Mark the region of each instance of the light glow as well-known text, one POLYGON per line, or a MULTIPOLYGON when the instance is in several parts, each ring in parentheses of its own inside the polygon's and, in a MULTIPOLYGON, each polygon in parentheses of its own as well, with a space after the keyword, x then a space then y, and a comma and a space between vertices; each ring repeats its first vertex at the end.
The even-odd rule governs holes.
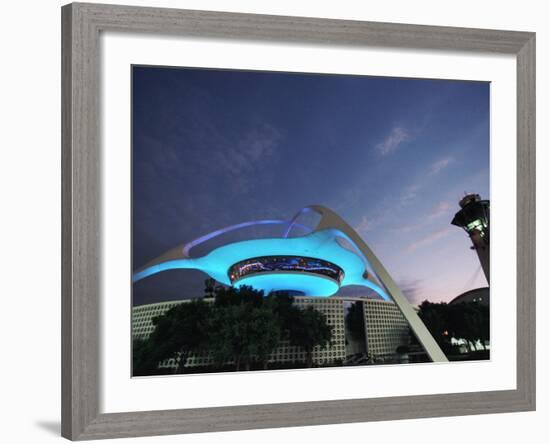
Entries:
MULTIPOLYGON (((133 283, 157 273, 175 269, 193 269, 202 271, 221 284, 231 286, 230 269, 236 264, 255 258, 270 256, 289 256, 307 258, 335 266, 343 272, 340 281, 322 275, 321 271, 289 271, 282 270, 262 275, 258 274, 248 276, 235 282, 235 286, 250 285, 259 290, 263 290, 267 294, 272 291, 281 290, 291 290, 303 292, 307 296, 327 297, 336 293, 341 286, 358 285, 369 288, 378 294, 383 300, 390 300, 389 296, 379 285, 368 278, 366 271, 366 262, 364 258, 340 245, 338 238, 350 238, 337 229, 329 228, 298 237, 286 237, 255 239, 231 243, 216 248, 205 255, 197 258, 184 257, 155 263, 135 273, 133 277, 133 283)), ((204 240, 211 237, 207 235, 198 239, 204 240)), ((226 231, 219 230, 215 234, 226 231)))

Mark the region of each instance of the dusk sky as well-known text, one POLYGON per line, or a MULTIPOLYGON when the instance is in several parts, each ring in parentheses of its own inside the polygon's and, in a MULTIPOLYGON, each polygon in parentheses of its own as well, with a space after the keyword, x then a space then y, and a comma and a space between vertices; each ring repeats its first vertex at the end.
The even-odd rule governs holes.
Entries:
MULTIPOLYGON (((449 224, 465 192, 474 192, 489 200, 489 83, 357 76, 133 67, 133 263, 134 271, 172 247, 226 226, 256 219, 289 219, 304 206, 317 203, 333 209, 357 230, 390 272, 411 303, 448 301, 467 290, 488 285, 465 231, 449 224)), ((206 275, 192 270, 176 270, 159 273, 133 285, 134 305, 201 296, 206 275)), ((237 233, 220 241, 226 242, 253 235, 281 235, 281 227, 237 233)), ((217 246, 213 242, 203 248, 217 246)))

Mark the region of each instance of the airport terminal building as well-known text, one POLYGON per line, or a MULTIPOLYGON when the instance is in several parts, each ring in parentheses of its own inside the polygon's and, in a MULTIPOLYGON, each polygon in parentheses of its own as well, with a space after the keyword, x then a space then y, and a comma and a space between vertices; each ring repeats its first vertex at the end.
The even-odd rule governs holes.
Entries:
MULTIPOLYGON (((296 296, 293 303, 303 308, 311 306, 325 315, 328 324, 333 327, 333 337, 330 345, 325 348, 315 347, 313 354, 313 362, 317 365, 328 365, 346 362, 350 355, 357 354, 357 350, 350 351, 350 336, 346 329, 345 317, 347 310, 352 303, 361 303, 364 322, 365 340, 359 353, 376 357, 382 361, 390 361, 395 359, 397 347, 409 344, 410 336, 410 329, 406 320, 395 303, 378 299, 333 297, 327 298, 296 296)), ((171 308, 179 304, 186 303, 190 299, 185 299, 137 306, 133 307, 132 316, 132 338, 137 339, 146 339, 153 331, 152 318, 161 315, 171 308)), ((306 358, 305 352, 299 348, 291 345, 286 341, 281 341, 280 345, 271 355, 269 359, 271 363, 280 363, 305 362, 306 358)), ((212 361, 207 352, 196 355, 190 355, 187 360, 186 367, 208 366, 212 361)), ((174 358, 163 363, 162 367, 176 367, 178 361, 174 358)), ((212 303, 214 299, 204 299, 212 303)))

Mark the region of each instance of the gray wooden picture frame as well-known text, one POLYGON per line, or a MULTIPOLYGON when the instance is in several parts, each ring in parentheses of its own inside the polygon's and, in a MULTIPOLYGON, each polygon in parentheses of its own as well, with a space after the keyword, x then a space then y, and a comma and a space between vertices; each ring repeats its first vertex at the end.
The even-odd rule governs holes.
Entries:
POLYGON ((283 427, 534 410, 535 406, 535 33, 325 19, 74 3, 62 7, 62 436, 74 440, 283 427), (101 175, 99 95, 100 57, 99 34, 104 31, 165 34, 262 41, 278 41, 343 46, 368 46, 509 54, 517 59, 517 386, 516 390, 274 404, 116 413, 99 412, 100 248, 100 179, 101 175))

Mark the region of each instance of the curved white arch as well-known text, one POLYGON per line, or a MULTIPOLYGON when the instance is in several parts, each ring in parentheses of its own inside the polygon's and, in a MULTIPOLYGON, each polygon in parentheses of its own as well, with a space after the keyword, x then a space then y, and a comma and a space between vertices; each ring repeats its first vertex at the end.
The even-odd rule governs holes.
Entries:
POLYGON ((327 229, 335 229, 343 233, 356 248, 369 264, 373 270, 376 276, 408 322, 415 335, 433 362, 448 362, 447 358, 435 340, 390 275, 380 261, 369 247, 351 226, 337 214, 328 208, 318 205, 314 205, 306 207, 320 214, 321 219, 315 231, 327 229))
POLYGON ((339 257, 339 266, 346 264, 345 285, 362 285, 374 291, 385 300, 392 300, 398 307, 421 344, 433 361, 446 362, 447 358, 380 261, 368 246, 352 227, 333 211, 320 205, 312 205, 301 209, 290 221, 270 220, 244 222, 221 229, 200 237, 190 242, 174 248, 150 262, 132 275, 134 282, 163 271, 174 269, 198 269, 208 274, 222 284, 231 285, 227 273, 229 266, 243 259, 243 256, 257 252, 257 246, 260 242, 266 254, 285 254, 289 248, 299 255, 307 256, 312 250, 322 255, 339 257), (192 258, 188 255, 192 248, 218 236, 238 229, 259 224, 289 224, 282 238, 275 238, 243 241, 219 247, 202 257, 192 258), (287 238, 299 215, 309 211, 315 212, 322 217, 316 228, 309 234, 301 237, 287 238), (352 252, 338 244, 337 237, 345 238, 356 251, 352 252), (371 267, 378 282, 371 280, 366 267, 371 267))
MULTIPOLYGON (((249 221, 233 225, 217 230, 195 239, 183 245, 183 252, 184 256, 189 257, 191 249, 207 241, 215 238, 224 234, 243 228, 256 225, 271 224, 275 225, 276 224, 288 224, 289 222, 285 220, 258 220, 254 221, 249 221)), ((300 224, 294 224, 300 226, 303 228, 310 230, 310 228, 300 224)))
MULTIPOLYGON (((182 259, 190 259, 190 250, 201 244, 224 234, 243 228, 250 226, 266 224, 276 224, 285 225, 290 222, 286 220, 253 220, 229 226, 223 228, 199 237, 189 242, 177 246, 173 248, 147 263, 135 272, 134 275, 138 274, 143 276, 143 271, 164 262, 175 261, 182 259)), ((307 230, 311 230, 311 228, 300 224, 296 224, 307 230)), ((150 273, 145 275, 148 276, 154 273, 150 273)), ((134 282, 136 281, 134 276, 134 282)))
POLYGON ((303 207, 300 211, 296 213, 290 221, 287 221, 288 225, 288 226, 283 236, 284 238, 288 238, 289 235, 292 228, 296 225, 301 225, 296 222, 299 217, 303 214, 307 212, 315 212, 311 207, 305 206, 307 207, 303 207))

